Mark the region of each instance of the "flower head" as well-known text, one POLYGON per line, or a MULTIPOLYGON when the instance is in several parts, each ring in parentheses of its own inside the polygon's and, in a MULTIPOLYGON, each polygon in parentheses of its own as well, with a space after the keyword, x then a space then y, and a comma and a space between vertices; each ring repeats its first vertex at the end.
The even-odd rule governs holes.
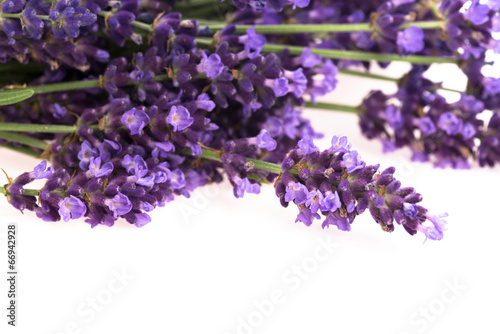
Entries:
POLYGON ((126 214, 132 210, 132 204, 129 199, 128 197, 121 193, 116 194, 112 199, 107 198, 104 202, 112 213, 115 218, 118 216, 126 214))
POLYGON ((271 151, 275 149, 277 145, 277 141, 273 139, 267 130, 263 129, 259 134, 257 137, 257 144, 259 148, 263 148, 269 151, 271 151))
POLYGON ((245 193, 250 193, 259 194, 260 192, 260 187, 258 183, 251 183, 248 178, 244 178, 234 187, 234 191, 235 197, 239 198, 243 197, 245 193))
POLYGON ((134 108, 125 113, 122 117, 122 121, 127 127, 130 131, 130 135, 135 135, 140 134, 143 128, 148 124, 150 120, 148 115, 142 110, 134 108))
POLYGON ((461 133, 460 132, 462 128, 462 120, 460 119, 451 112, 448 112, 441 114, 438 125, 440 129, 444 130, 448 135, 457 135, 455 134, 461 133))
POLYGON ((38 164, 34 169, 35 179, 40 179, 49 178, 52 176, 53 172, 52 166, 49 166, 47 169, 47 162, 44 160, 38 164))
POLYGON ((71 194, 69 197, 67 197, 60 201, 59 206, 59 213, 62 218, 65 222, 69 221, 71 219, 76 219, 80 218, 84 216, 87 210, 86 206, 81 200, 71 194))
POLYGON ((424 47, 424 34, 422 29, 418 27, 413 26, 408 28, 398 33, 397 41, 397 45, 402 49, 404 53, 416 53, 422 51, 424 47))
POLYGON ((345 136, 337 136, 335 134, 332 138, 331 142, 332 146, 332 150, 336 152, 340 152, 344 153, 349 151, 351 147, 351 145, 348 140, 349 139, 345 136))
POLYGON ((110 162, 104 163, 101 167, 101 159, 100 157, 94 158, 94 157, 90 159, 89 168, 86 173, 87 178, 96 177, 108 176, 113 170, 113 164, 110 162))
POLYGON ((345 166, 347 168, 347 172, 350 173, 356 170, 360 169, 364 167, 364 163, 361 158, 357 151, 351 151, 348 153, 344 154, 342 158, 345 166))
POLYGON ((220 56, 218 54, 214 53, 207 57, 206 53, 202 51, 202 58, 200 63, 197 67, 197 71, 205 73, 208 78, 213 79, 217 78, 223 71, 225 67, 221 60, 220 56))
POLYGON ((172 125, 175 132, 184 130, 192 124, 194 120, 190 115, 189 111, 185 107, 181 106, 172 106, 169 114, 167 118, 168 123, 172 125))
POLYGON ((244 51, 246 55, 249 59, 253 59, 259 56, 266 42, 266 38, 262 35, 256 33, 255 26, 251 28, 247 29, 247 34, 240 37, 240 43, 244 43, 244 51))

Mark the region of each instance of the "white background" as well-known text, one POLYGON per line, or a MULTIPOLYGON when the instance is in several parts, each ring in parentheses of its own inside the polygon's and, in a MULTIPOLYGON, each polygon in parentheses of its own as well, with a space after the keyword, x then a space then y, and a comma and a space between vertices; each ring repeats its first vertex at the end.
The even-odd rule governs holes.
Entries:
MULTIPOLYGON (((381 154, 381 144, 361 137, 356 115, 306 109, 305 115, 311 119, 314 127, 326 135, 317 145, 326 149, 333 134, 347 135, 367 163, 381 163, 382 168, 395 165, 404 186, 414 186, 424 197, 423 205, 434 213, 449 212, 449 227, 442 241, 423 243, 424 235, 410 236, 398 225, 392 234, 384 233, 367 212, 353 223, 351 232, 341 232, 334 228, 322 230, 320 221, 310 228, 294 221, 298 209, 281 207, 271 186, 263 186, 261 195, 246 195, 244 199, 234 199, 231 187, 226 184, 210 186, 196 191, 191 199, 180 198, 152 212, 153 222, 140 230, 121 221, 111 228, 100 226, 92 229, 82 221, 49 223, 38 220, 33 213, 27 212, 23 215, 7 205, 5 198, 0 198, 1 234, 0 262, 4 278, 8 269, 5 239, 7 222, 18 225, 18 326, 14 329, 7 325, 7 287, 5 278, 0 283, 1 333, 16 333, 193 333, 216 334, 319 333, 499 333, 500 296, 498 263, 500 226, 498 216, 500 180, 497 169, 474 167, 470 170, 445 170, 410 162, 408 151, 403 150, 387 155, 381 154)), ((394 84, 341 76, 341 84, 328 100, 354 105, 373 87, 394 91, 394 84)), ((37 160, 0 149, 0 164, 12 177, 34 168, 37 160)), ((445 80, 445 86, 462 89, 465 83, 462 77, 451 75, 450 68, 442 67, 433 73, 436 80, 445 80)))

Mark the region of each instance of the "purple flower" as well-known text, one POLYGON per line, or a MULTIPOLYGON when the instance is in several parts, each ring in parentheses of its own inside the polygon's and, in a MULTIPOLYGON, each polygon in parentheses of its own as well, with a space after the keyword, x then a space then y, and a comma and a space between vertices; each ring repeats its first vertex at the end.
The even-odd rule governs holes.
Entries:
POLYGON ((270 117, 269 117, 264 125, 264 127, 269 133, 272 137, 276 137, 280 135, 284 132, 284 124, 283 120, 277 117, 273 116, 272 116, 270 117))
POLYGON ((397 45, 406 53, 416 53, 422 51, 424 47, 424 34, 422 29, 418 27, 413 26, 408 28, 403 31, 398 33, 397 40, 397 45))
POLYGON ((65 222, 69 221, 71 219, 76 219, 80 218, 84 216, 87 210, 86 206, 81 200, 71 194, 70 196, 63 199, 59 204, 59 211, 58 209, 59 214, 65 222))
POLYGON ((300 64, 305 68, 311 68, 320 64, 322 60, 321 61, 321 56, 311 53, 311 48, 304 48, 299 58, 300 60, 300 64))
POLYGON ((148 124, 150 120, 148 115, 142 110, 134 108, 125 113, 122 117, 122 121, 127 127, 130 131, 130 134, 133 135, 140 134, 143 128, 148 124))
MULTIPOLYGON (((401 187, 401 182, 394 178, 395 168, 391 167, 377 173, 379 165, 366 165, 355 150, 347 153, 328 150, 304 154, 298 146, 288 154, 282 165, 282 171, 275 184, 276 193, 283 207, 287 207, 292 201, 299 207, 299 213, 296 221, 301 221, 308 226, 316 219, 320 218, 320 214, 325 217, 322 228, 334 225, 344 231, 349 231, 356 216, 368 210, 373 218, 382 228, 386 232, 392 232, 396 223, 404 226, 405 230, 412 235, 420 231, 425 232, 430 237, 438 240, 443 229, 439 221, 433 218, 428 218, 426 209, 416 204, 422 200, 422 196, 409 187, 401 187), (433 229, 422 225, 427 219, 435 222, 433 229), (295 167, 300 170, 299 174, 290 170, 295 167)), ((333 142, 339 142, 336 137, 333 142)))
POLYGON ((286 202, 289 202, 294 201, 295 204, 304 204, 306 201, 308 197, 308 193, 309 193, 306 187, 302 184, 301 183, 289 182, 286 188, 286 192, 284 198, 286 202))
POLYGON ((470 123, 466 123, 463 127, 461 131, 462 137, 463 135, 464 140, 467 140, 475 136, 476 132, 476 130, 474 126, 470 123))
POLYGON ((139 155, 135 155, 133 158, 128 155, 126 155, 123 160, 123 163, 126 169, 128 174, 133 174, 139 178, 140 178, 146 175, 148 171, 147 165, 143 158, 139 155))
POLYGON ((263 10, 264 7, 265 9, 266 4, 266 0, 250 0, 249 3, 250 6, 254 9, 259 12, 263 10))
POLYGON ((221 60, 220 56, 218 54, 214 53, 207 57, 207 55, 202 50, 202 58, 200 63, 197 67, 197 71, 205 73, 208 78, 213 79, 217 78, 223 71, 225 67, 221 60))
POLYGON ((173 189, 180 189, 185 187, 186 183, 185 176, 183 172, 179 169, 174 169, 171 174, 171 178, 170 182, 172 186, 173 189))
POLYGON ((140 228, 146 225, 151 222, 151 218, 148 214, 144 213, 136 213, 135 216, 136 222, 133 224, 137 227, 140 228))
POLYGON ((248 193, 260 194, 260 188, 259 184, 255 183, 251 183, 248 178, 244 178, 235 186, 234 191, 235 197, 240 198, 244 196, 245 192, 248 193))
POLYGON ((331 142, 332 146, 332 150, 336 152, 340 152, 345 153, 349 151, 351 147, 351 145, 348 140, 349 139, 345 136, 338 136, 334 135, 332 138, 331 142))
POLYGON ((317 151, 317 147, 314 144, 313 140, 309 135, 305 134, 304 134, 303 138, 298 142, 298 146, 299 148, 303 153, 304 154, 308 154, 317 151))
POLYGON ((120 152, 122 148, 121 144, 105 139, 101 144, 99 147, 99 155, 104 162, 108 162, 111 158, 113 156, 119 152, 120 152))
POLYGON ((483 98, 496 96, 495 95, 500 93, 500 79, 488 78, 487 84, 485 85, 483 94, 483 98))
POLYGON ((127 153, 123 158, 122 162, 123 168, 124 166, 128 174, 134 171, 135 170, 136 160, 129 155, 127 153))
POLYGON ((313 222, 315 218, 320 218, 320 215, 316 213, 312 213, 309 209, 305 207, 299 206, 299 213, 296 218, 295 223, 299 221, 303 223, 307 226, 310 226, 313 222))
POLYGON ((294 71, 290 71, 286 70, 284 71, 285 77, 292 81, 293 82, 290 86, 291 90, 297 98, 301 98, 305 91, 307 87, 308 82, 307 78, 304 74, 302 68, 298 68, 298 69, 294 71))
POLYGON ((42 36, 44 26, 44 22, 37 16, 37 11, 33 8, 25 8, 20 17, 22 26, 29 34, 33 38, 39 40, 42 36))
POLYGON ((197 108, 211 112, 215 107, 215 104, 206 93, 203 93, 197 96, 196 104, 197 108))
POLYGON ((406 216, 412 219, 413 219, 417 216, 418 212, 418 211, 415 205, 413 204, 408 203, 404 203, 403 206, 403 211, 406 216))
POLYGON ((52 30, 54 35, 59 38, 64 38, 67 36, 74 38, 78 37, 80 32, 79 29, 82 26, 88 26, 94 23, 97 18, 96 14, 92 13, 84 6, 80 7, 80 1, 59 0, 50 12, 49 17, 52 22, 52 30))
POLYGON ((489 20, 489 16, 490 8, 487 4, 481 4, 480 5, 479 0, 473 0, 471 5, 468 10, 468 19, 475 25, 480 25, 485 23, 489 20))
POLYGON ((391 128, 395 129, 396 130, 402 127, 403 125, 403 121, 400 109, 392 105, 390 105, 386 107, 386 118, 391 128))
POLYGON ((155 147, 152 151, 152 156, 154 159, 158 159, 158 157, 165 158, 168 156, 168 152, 173 152, 175 149, 175 147, 171 142, 167 141, 168 142, 160 143, 155 143, 155 147))
POLYGON ((324 211, 328 211, 333 212, 340 208, 341 206, 341 202, 337 191, 333 192, 335 193, 329 193, 325 195, 321 203, 321 210, 324 211))
POLYGON ((419 225, 418 230, 424 233, 427 241, 427 237, 432 240, 441 240, 443 237, 443 231, 446 230, 446 224, 445 218, 449 215, 446 213, 440 215, 434 216, 426 216, 427 219, 432 222, 433 226, 429 226, 419 225))
POLYGON ((97 156, 98 154, 97 150, 92 147, 89 142, 85 140, 81 143, 81 148, 77 156, 79 160, 80 160, 79 165, 82 170, 87 170, 89 165, 90 159, 97 156))
POLYGON ((283 77, 279 77, 279 78, 274 79, 272 87, 276 97, 280 97, 286 95, 288 92, 289 91, 288 82, 287 78, 283 77))
POLYGON ((356 170, 360 169, 364 167, 364 163, 361 158, 361 157, 356 150, 355 152, 355 150, 348 153, 344 154, 342 158, 348 173, 351 173, 356 170))
POLYGON ((350 231, 351 229, 350 223, 351 223, 347 218, 342 216, 337 212, 330 212, 326 217, 326 218, 322 225, 322 228, 328 227, 331 225, 336 225, 339 230, 344 231, 350 231))
POLYGON ((387 153, 395 151, 397 148, 397 146, 391 141, 387 139, 383 139, 382 142, 383 147, 382 149, 383 153, 387 153))
POLYGON ((92 157, 89 164, 89 168, 86 173, 87 178, 96 177, 100 177, 110 175, 113 170, 113 164, 110 162, 104 163, 101 168, 101 158, 99 157, 96 158, 92 157))
POLYGON ((62 118, 67 114, 67 110, 66 108, 61 106, 57 103, 56 102, 53 106, 52 113, 54 117, 58 119, 62 118))
POLYGON ((246 55, 249 59, 253 59, 259 56, 266 42, 266 38, 262 35, 256 33, 254 25, 252 28, 247 29, 247 35, 241 36, 240 35, 239 42, 244 45, 244 51, 246 55))
POLYGON ((277 145, 277 142, 273 139, 269 133, 269 132, 264 129, 263 128, 257 137, 257 144, 259 148, 263 148, 269 151, 271 151, 275 149, 277 145))
POLYGON ((443 130, 449 135, 457 135, 455 134, 461 133, 460 132, 462 128, 462 120, 457 117, 451 112, 442 113, 439 119, 438 127, 443 130))
POLYGON ((433 121, 428 117, 424 117, 420 119, 419 119, 417 124, 421 131, 424 136, 428 136, 436 132, 436 128, 433 121))
POLYGON ((53 171, 52 166, 49 166, 47 169, 47 162, 44 160, 38 164, 34 169, 35 180, 36 179, 40 179, 49 178, 53 175, 53 171))
POLYGON ((115 218, 120 215, 122 215, 126 214, 132 210, 132 205, 128 197, 121 193, 118 193, 114 198, 110 199, 108 198, 104 200, 104 204, 108 206, 109 209, 113 214, 115 218))
POLYGON ((293 4, 293 9, 297 8, 295 7, 303 8, 307 7, 310 3, 310 0, 291 0, 293 4))
POLYGON ((184 130, 192 124, 194 120, 190 115, 189 111, 185 107, 181 106, 172 106, 169 114, 167 118, 167 122, 172 125, 175 132, 184 130))
POLYGON ((307 195, 307 199, 305 203, 305 204, 311 211, 311 213, 315 214, 318 210, 324 199, 323 195, 320 191, 316 190, 311 190, 307 195))

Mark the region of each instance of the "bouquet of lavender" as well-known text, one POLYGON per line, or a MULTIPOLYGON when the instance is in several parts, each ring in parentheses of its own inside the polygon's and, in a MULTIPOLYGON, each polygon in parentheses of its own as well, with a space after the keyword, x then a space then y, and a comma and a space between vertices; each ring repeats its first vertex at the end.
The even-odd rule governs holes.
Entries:
POLYGON ((278 199, 285 208, 292 203, 298 208, 297 221, 309 226, 316 219, 348 232, 355 217, 367 210, 384 231, 392 232, 396 222, 412 235, 420 231, 429 239, 441 240, 445 226, 444 215, 432 216, 420 204, 422 196, 394 178, 395 169, 365 163, 346 137, 333 135, 330 147, 320 152, 312 140, 320 136, 300 113, 304 106, 357 113, 363 135, 381 140, 386 151, 409 146, 416 161, 431 161, 438 167, 465 168, 476 161, 482 166, 494 166, 500 159, 500 79, 486 75, 495 53, 499 53, 500 2, 415 0, 370 1, 308 0, 239 0, 220 2, 212 0, 53 0, 7 0, 0 3, 0 87, 0 146, 43 159, 33 170, 9 179, 0 189, 11 205, 21 211, 28 210, 47 222, 82 218, 93 227, 100 225, 112 226, 119 217, 140 228, 152 220, 147 213, 180 195, 188 197, 195 188, 226 179, 232 184, 236 198, 247 193, 259 193, 261 184, 273 185, 278 199), (373 90, 358 107, 323 103, 316 100, 335 89, 338 73, 396 82, 398 91, 390 95, 373 90), (424 77, 427 70, 434 63, 455 64, 468 78, 467 88, 458 102, 450 103, 439 93, 446 88, 424 77), (381 67, 400 61, 411 63, 411 70, 400 79, 376 75, 369 72, 376 61, 381 67), (40 189, 29 188, 31 181, 46 180, 40 189))

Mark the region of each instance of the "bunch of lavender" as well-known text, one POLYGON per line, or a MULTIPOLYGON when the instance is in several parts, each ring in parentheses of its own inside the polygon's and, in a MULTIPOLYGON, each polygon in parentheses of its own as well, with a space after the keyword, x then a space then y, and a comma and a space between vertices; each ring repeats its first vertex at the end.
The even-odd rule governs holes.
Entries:
MULTIPOLYGON (((266 44, 265 50, 274 51, 286 49, 292 54, 299 54, 304 46, 309 48, 308 58, 303 58, 302 64, 308 63, 320 55, 332 58, 342 74, 392 81, 399 84, 399 90, 396 94, 384 95, 380 92, 371 92, 360 107, 320 104, 316 106, 321 108, 346 110, 359 113, 362 132, 370 139, 375 138, 382 140, 385 152, 405 146, 412 148, 414 161, 432 161, 438 167, 468 168, 472 162, 478 162, 480 166, 494 166, 499 160, 500 152, 498 132, 494 129, 499 111, 500 79, 488 75, 488 66, 492 65, 492 54, 500 52, 498 37, 500 30, 500 3, 496 1, 398 1, 282 1, 265 2, 259 1, 234 1, 239 10, 226 14, 226 21, 236 24, 238 30, 254 25, 257 32, 265 33, 267 38, 272 44, 266 44), (425 78, 426 72, 433 63, 454 63, 468 78, 467 89, 462 94, 460 102, 448 103, 438 92, 446 88, 425 78), (394 61, 408 61, 414 65, 408 74, 399 79, 370 74, 371 61, 376 61, 384 68, 394 61)), ((221 29, 223 25, 207 20, 206 25, 214 30, 221 29)))
MULTIPOLYGON (((187 197, 198 187, 227 178, 232 185, 236 197, 243 197, 245 193, 260 193, 260 184, 273 182, 282 206, 293 202, 300 208, 297 220, 309 225, 321 214, 326 217, 323 226, 335 225, 342 230, 349 230, 354 217, 367 209, 384 231, 393 232, 395 221, 413 235, 418 231, 435 240, 441 240, 445 224, 441 216, 432 217, 418 204, 422 198, 411 188, 403 188, 393 177, 393 167, 377 173, 378 166, 366 166, 356 151, 351 151, 346 138, 334 137, 331 148, 319 153, 311 140, 319 136, 300 113, 308 100, 313 101, 336 88, 339 66, 347 65, 331 53, 321 54, 313 44, 296 41, 301 47, 271 44, 277 36, 259 34, 260 26, 226 25, 220 28, 202 21, 215 14, 206 7, 214 3, 202 1, 192 9, 190 3, 149 1, 61 0, 50 3, 32 0, 2 2, 0 59, 15 79, 22 79, 26 87, 14 81, 4 82, 5 88, 0 94, 0 145, 44 159, 34 170, 12 178, 0 190, 16 209, 33 211, 43 220, 54 221, 84 218, 92 227, 99 225, 112 226, 119 217, 139 227, 151 222, 148 212, 182 195, 187 197), (30 183, 39 179, 47 180, 41 189, 27 189, 30 183)), ((277 2, 273 10, 302 13, 316 6, 307 2, 277 2)), ((247 7, 243 2, 228 16, 237 17, 250 11, 253 16, 264 15, 267 8, 261 2, 247 7)), ((369 5, 359 9, 370 11, 369 5)), ((436 58, 422 57, 429 62, 436 58)), ((389 57, 374 60, 390 61, 389 57)))

